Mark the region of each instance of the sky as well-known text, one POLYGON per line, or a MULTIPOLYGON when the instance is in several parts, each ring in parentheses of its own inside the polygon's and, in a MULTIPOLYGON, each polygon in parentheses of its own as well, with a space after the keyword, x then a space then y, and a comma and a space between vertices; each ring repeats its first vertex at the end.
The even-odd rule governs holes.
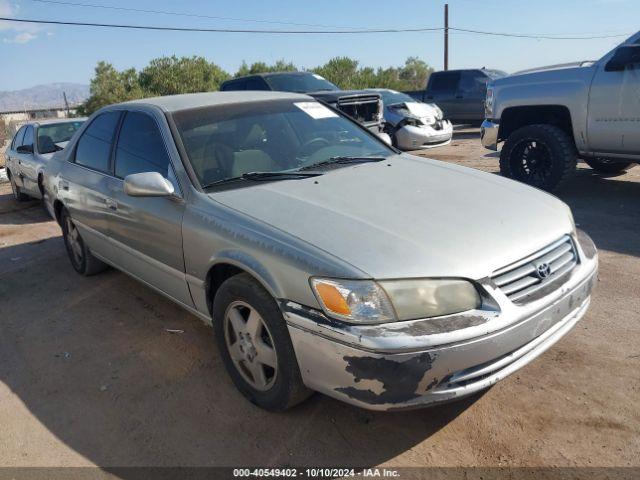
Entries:
MULTIPOLYGON (((495 37, 456 33, 450 34, 450 68, 488 67, 513 72, 522 69, 577 60, 597 59, 640 28, 640 0, 448 0, 386 0, 278 0, 241 0, 237 1, 203 0, 57 0, 79 4, 168 11, 225 18, 204 18, 135 12, 29 0, 0 0, 0 17, 187 27, 263 29, 316 29, 324 27, 298 25, 303 24, 322 25, 326 28, 402 28, 441 27, 443 23, 443 4, 449 3, 450 27, 514 33, 578 36, 616 34, 624 35, 614 38, 583 40, 542 40, 495 37)), ((68 26, 31 25, 0 21, 0 60, 3 67, 0 76, 0 91, 13 90, 54 82, 89 83, 97 62, 104 59, 119 69, 144 67, 152 58, 168 55, 186 56, 201 55, 233 73, 242 62, 288 60, 303 68, 312 68, 336 56, 350 56, 366 66, 399 66, 410 56, 420 57, 436 69, 443 68, 443 32, 389 33, 362 35, 285 35, 160 32, 68 26)))

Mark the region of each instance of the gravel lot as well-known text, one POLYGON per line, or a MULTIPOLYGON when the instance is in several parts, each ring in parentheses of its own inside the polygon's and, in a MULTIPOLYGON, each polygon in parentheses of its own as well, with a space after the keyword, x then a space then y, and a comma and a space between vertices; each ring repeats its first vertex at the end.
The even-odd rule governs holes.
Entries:
MULTIPOLYGON (((58 226, 49 219, 39 203, 15 204, 6 183, 0 187, 0 466, 145 466, 202 465, 415 466, 640 466, 640 166, 621 176, 606 178, 581 165, 578 175, 559 196, 572 207, 577 224, 592 236, 600 250, 599 282, 589 312, 572 332, 541 357, 484 394, 446 406, 400 413, 371 413, 319 395, 287 414, 269 414, 247 403, 230 383, 213 343, 210 328, 148 288, 114 270, 86 279, 74 273, 65 253, 58 226), (185 333, 169 333, 166 329, 180 329, 185 333)), ((480 147, 477 130, 459 130, 452 145, 420 154, 496 173, 498 158, 480 147)))

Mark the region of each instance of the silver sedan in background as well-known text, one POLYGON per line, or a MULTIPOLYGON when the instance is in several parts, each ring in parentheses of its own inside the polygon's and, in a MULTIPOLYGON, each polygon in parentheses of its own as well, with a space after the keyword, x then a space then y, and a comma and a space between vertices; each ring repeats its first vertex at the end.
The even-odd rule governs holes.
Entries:
POLYGON ((17 201, 24 201, 30 197, 41 198, 43 194, 43 175, 45 166, 55 152, 62 150, 86 119, 81 117, 73 119, 60 119, 35 121, 24 124, 16 133, 9 147, 6 151, 6 165, 7 175, 11 183, 13 194, 17 201))
POLYGON ((380 94, 384 105, 384 120, 387 126, 386 132, 390 135, 394 146, 402 150, 412 150, 436 147, 448 144, 451 140, 453 129, 451 121, 443 119, 443 113, 437 105, 420 102, 406 94, 388 89, 368 89, 380 94))

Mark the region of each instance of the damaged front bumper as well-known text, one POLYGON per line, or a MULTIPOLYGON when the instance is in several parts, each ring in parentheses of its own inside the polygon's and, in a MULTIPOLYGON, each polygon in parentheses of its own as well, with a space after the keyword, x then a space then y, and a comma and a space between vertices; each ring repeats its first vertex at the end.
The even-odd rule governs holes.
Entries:
POLYGON ((282 302, 281 306, 293 344, 304 383, 310 388, 351 404, 373 410, 390 410, 420 407, 461 398, 487 388, 533 360, 566 334, 586 312, 597 273, 597 254, 589 238, 581 232, 578 236, 580 263, 574 268, 569 277, 557 290, 544 297, 523 305, 517 305, 509 301, 488 278, 478 282, 499 304, 496 309, 472 311, 444 317, 381 325, 347 325, 332 321, 319 312, 291 302, 282 302))
POLYGON ((412 150, 436 147, 448 144, 452 138, 453 128, 450 121, 444 120, 442 123, 441 129, 437 129, 429 125, 416 126, 412 125, 405 125, 398 129, 395 133, 396 140, 398 148, 405 150, 412 150))

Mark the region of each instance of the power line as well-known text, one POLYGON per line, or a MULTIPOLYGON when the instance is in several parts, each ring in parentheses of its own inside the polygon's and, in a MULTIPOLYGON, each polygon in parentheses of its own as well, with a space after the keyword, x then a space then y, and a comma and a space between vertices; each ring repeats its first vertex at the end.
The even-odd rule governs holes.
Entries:
MULTIPOLYGON (((323 35, 330 34, 334 35, 357 34, 405 33, 435 32, 444 31, 443 27, 394 28, 335 30, 282 30, 260 29, 212 28, 182 27, 174 27, 143 25, 121 24, 63 21, 0 17, 0 21, 39 24, 111 28, 164 31, 193 32, 228 33, 259 34, 318 34, 323 35)), ((559 36, 495 32, 449 27, 450 31, 472 34, 508 37, 553 40, 584 40, 610 38, 628 36, 632 34, 624 34, 589 36, 559 36)))
POLYGON ((32 0, 33 2, 80 7, 106 9, 142 13, 146 13, 168 15, 189 17, 196 18, 211 19, 232 21, 287 25, 326 28, 353 28, 349 27, 322 24, 302 23, 283 21, 278 21, 259 19, 253 19, 229 17, 217 16, 184 12, 144 9, 128 7, 124 7, 111 5, 103 5, 91 3, 80 3, 57 0, 32 0))
POLYGON ((326 30, 285 30, 251 29, 213 28, 173 27, 123 24, 114 24, 87 22, 57 21, 51 20, 25 19, 6 17, 0 17, 0 21, 40 24, 97 27, 148 30, 194 32, 233 33, 260 34, 362 34, 389 33, 430 32, 443 30, 443 27, 431 27, 400 29, 393 28, 379 29, 326 30))
POLYGON ((457 28, 452 27, 449 29, 459 32, 483 35, 522 38, 556 40, 579 40, 602 39, 620 37, 627 37, 631 35, 630 33, 599 35, 584 36, 559 36, 547 34, 521 34, 513 33, 491 32, 487 31, 457 28))

